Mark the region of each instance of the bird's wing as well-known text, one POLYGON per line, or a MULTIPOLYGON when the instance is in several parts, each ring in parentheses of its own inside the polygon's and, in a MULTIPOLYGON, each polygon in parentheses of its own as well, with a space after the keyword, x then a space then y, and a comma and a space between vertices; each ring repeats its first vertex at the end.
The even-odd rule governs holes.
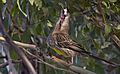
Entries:
POLYGON ((82 46, 74 41, 70 38, 69 34, 60 32, 58 33, 59 32, 52 34, 53 37, 55 41, 55 46, 56 46, 60 48, 66 48, 77 52, 86 53, 87 54, 91 52, 86 51, 82 46))
POLYGON ((67 34, 60 32, 61 33, 57 33, 59 32, 52 34, 52 38, 53 37, 55 42, 53 43, 55 43, 54 46, 55 47, 59 49, 64 52, 67 56, 67 57, 74 56, 75 56, 75 51, 71 50, 68 48, 66 47, 70 45, 69 43, 72 43, 68 41, 71 39, 67 36, 67 34))
POLYGON ((70 39, 68 34, 63 33, 59 32, 57 32, 53 34, 52 35, 55 41, 55 45, 61 48, 65 48, 65 47, 70 45, 71 43, 71 39, 70 39))
POLYGON ((49 36, 47 38, 47 44, 50 48, 51 46, 51 50, 52 49, 60 55, 67 57, 66 51, 65 53, 64 50, 58 46, 55 44, 57 44, 55 40, 57 40, 51 35, 53 34, 49 34, 49 36))

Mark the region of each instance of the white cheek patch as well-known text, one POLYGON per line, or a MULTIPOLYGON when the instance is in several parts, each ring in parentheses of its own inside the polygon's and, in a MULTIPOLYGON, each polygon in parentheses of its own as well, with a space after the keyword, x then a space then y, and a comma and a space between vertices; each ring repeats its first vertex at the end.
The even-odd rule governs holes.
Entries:
POLYGON ((67 9, 64 9, 64 15, 67 15, 67 9))

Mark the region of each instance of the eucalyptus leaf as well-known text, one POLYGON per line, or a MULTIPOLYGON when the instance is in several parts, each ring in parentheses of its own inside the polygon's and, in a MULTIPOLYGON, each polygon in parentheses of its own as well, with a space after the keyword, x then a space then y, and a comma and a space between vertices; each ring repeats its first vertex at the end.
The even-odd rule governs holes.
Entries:
POLYGON ((2 0, 3 3, 6 3, 6 0, 2 0))
POLYGON ((29 0, 29 1, 32 6, 35 0, 29 0))
POLYGON ((17 4, 19 9, 23 14, 26 18, 27 16, 27 14, 21 9, 19 0, 17 0, 17 4))
POLYGON ((39 11, 42 6, 42 0, 35 0, 35 4, 38 8, 39 11))
POLYGON ((108 0, 111 2, 116 2, 118 0, 108 0))
POLYGON ((105 26, 105 35, 107 36, 112 30, 111 26, 107 24, 105 26))
POLYGON ((51 21, 50 23, 49 19, 47 24, 49 27, 53 27, 51 21))

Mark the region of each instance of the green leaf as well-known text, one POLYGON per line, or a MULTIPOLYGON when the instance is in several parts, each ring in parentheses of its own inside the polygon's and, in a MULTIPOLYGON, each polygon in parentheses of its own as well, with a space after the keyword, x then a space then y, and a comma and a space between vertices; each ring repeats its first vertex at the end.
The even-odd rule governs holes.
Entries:
POLYGON ((111 26, 106 24, 105 27, 105 35, 108 35, 111 31, 111 26))
POLYGON ((49 27, 53 27, 51 22, 48 20, 47 24, 49 27))
POLYGON ((118 0, 108 0, 111 2, 116 2, 118 0))
POLYGON ((34 1, 35 0, 29 0, 30 4, 33 5, 34 1))
POLYGON ((39 11, 42 6, 42 1, 40 0, 35 0, 35 4, 38 8, 39 11))
POLYGON ((100 49, 100 45, 97 40, 98 39, 93 39, 94 46, 98 49, 100 49))
POLYGON ((3 3, 6 3, 6 0, 2 0, 3 3))
POLYGON ((19 9, 23 14, 26 18, 27 16, 27 15, 21 8, 19 2, 19 0, 17 0, 17 4, 19 9))

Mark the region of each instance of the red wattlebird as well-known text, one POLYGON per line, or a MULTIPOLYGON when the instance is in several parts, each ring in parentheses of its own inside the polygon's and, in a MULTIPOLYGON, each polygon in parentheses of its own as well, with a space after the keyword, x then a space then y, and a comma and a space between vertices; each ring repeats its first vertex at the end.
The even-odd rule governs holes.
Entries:
POLYGON ((68 44, 65 44, 70 40, 69 37, 68 33, 69 29, 69 24, 70 14, 69 14, 67 9, 63 9, 65 10, 61 11, 61 15, 57 23, 56 24, 56 25, 52 33, 48 36, 47 40, 47 44, 53 49, 60 55, 65 56, 63 57, 68 57, 72 58, 72 63, 73 61, 73 56, 75 56, 76 52, 72 50, 67 49, 69 48, 64 48, 64 46, 68 44))
POLYGON ((94 58, 105 62, 111 65, 115 65, 115 64, 106 60, 96 56, 87 51, 79 44, 71 39, 68 32, 69 30, 69 23, 70 15, 67 9, 65 9, 61 12, 61 16, 59 20, 56 24, 55 28, 52 33, 48 36, 47 40, 47 44, 53 49, 61 55, 68 57, 72 57, 76 55, 76 53, 80 53, 80 54, 89 56, 94 58), (62 52, 64 53, 59 53, 62 52))

